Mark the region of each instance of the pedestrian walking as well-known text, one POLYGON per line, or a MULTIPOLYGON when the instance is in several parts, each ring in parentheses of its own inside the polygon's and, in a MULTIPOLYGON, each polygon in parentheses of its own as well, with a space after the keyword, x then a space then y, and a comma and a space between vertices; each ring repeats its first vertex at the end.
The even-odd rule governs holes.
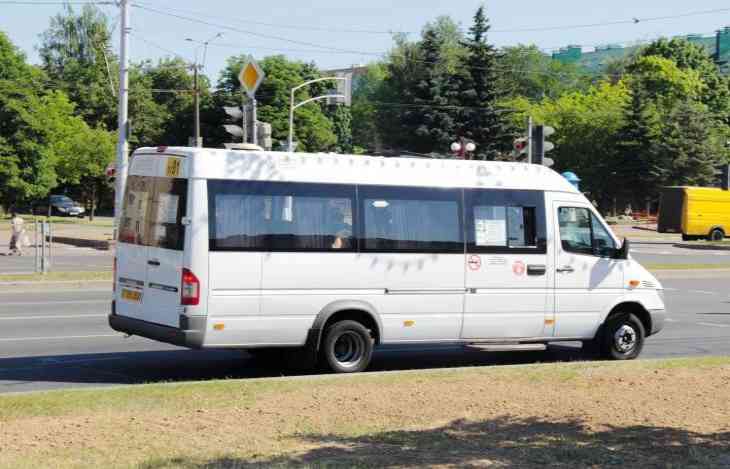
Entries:
POLYGON ((10 254, 16 254, 22 257, 23 253, 23 247, 26 241, 26 233, 23 218, 13 211, 11 217, 11 229, 10 250, 10 254))

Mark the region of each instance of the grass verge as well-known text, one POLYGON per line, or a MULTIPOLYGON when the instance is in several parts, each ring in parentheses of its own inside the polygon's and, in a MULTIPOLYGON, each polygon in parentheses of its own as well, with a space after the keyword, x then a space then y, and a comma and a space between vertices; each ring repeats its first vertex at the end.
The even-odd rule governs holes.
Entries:
POLYGON ((681 264, 659 263, 647 263, 641 265, 650 270, 703 270, 726 269, 730 269, 730 264, 714 264, 692 263, 681 264))
POLYGON ((46 274, 35 273, 31 274, 14 274, 0 275, 0 282, 27 282, 32 281, 43 282, 66 281, 91 281, 112 280, 112 271, 82 271, 80 272, 50 272, 46 274))
POLYGON ((0 467, 106 467, 183 468, 314 467, 455 467, 478 466, 515 467, 601 467, 614 464, 632 467, 723 467, 730 463, 730 358, 706 358, 620 363, 582 363, 478 368, 304 379, 234 380, 196 383, 156 384, 100 390, 76 390, 0 396, 0 467))

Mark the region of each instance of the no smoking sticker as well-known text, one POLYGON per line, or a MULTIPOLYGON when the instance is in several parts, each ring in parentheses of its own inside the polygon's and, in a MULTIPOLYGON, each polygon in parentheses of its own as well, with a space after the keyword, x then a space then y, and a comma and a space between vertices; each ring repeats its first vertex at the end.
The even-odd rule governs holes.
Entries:
POLYGON ((523 276, 526 270, 526 265, 521 261, 515 261, 512 267, 513 273, 517 276, 523 276))
POLYGON ((480 269, 482 264, 480 256, 474 255, 468 257, 468 265, 470 270, 475 271, 479 270, 480 269))

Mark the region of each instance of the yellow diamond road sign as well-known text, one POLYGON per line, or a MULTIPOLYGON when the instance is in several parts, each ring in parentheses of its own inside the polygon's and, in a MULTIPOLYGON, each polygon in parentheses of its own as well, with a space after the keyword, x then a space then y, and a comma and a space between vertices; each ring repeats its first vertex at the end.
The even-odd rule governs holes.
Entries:
POLYGON ((247 61, 243 65, 238 77, 242 86, 250 98, 253 98, 265 75, 263 71, 258 64, 252 57, 248 57, 247 61))

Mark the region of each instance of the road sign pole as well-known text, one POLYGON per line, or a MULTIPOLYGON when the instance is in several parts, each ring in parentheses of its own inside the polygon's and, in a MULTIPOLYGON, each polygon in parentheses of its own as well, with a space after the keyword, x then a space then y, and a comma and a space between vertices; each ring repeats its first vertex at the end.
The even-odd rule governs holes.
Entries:
POLYGON ((528 118, 528 133, 527 146, 528 144, 527 153, 528 157, 527 158, 528 164, 532 164, 532 153, 533 147, 532 143, 533 129, 533 123, 532 118, 530 115, 528 118))
POLYGON ((120 36, 120 60, 119 83, 118 122, 118 137, 115 182, 114 237, 117 237, 121 219, 121 209, 123 202, 128 170, 128 92, 129 82, 128 75, 129 61, 128 57, 129 49, 130 18, 129 7, 129 0, 119 0, 121 21, 120 36))
POLYGON ((291 91, 290 103, 289 122, 288 145, 287 151, 292 152, 293 150, 293 143, 294 121, 294 94, 295 90, 293 88, 291 91))
POLYGON ((255 97, 252 97, 251 101, 252 105, 252 142, 255 146, 258 144, 257 125, 257 101, 255 97))

